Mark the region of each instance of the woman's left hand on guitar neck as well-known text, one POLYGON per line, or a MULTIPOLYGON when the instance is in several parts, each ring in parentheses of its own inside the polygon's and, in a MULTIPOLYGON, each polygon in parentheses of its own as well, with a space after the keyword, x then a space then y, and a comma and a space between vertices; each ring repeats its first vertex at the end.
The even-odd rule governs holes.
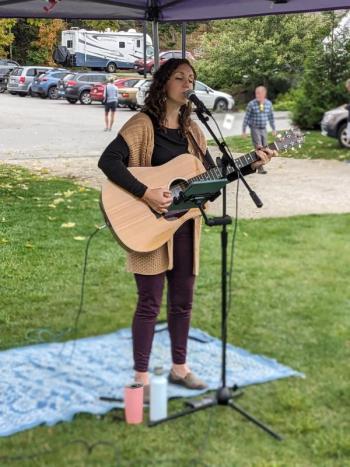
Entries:
POLYGON ((251 164, 251 168, 254 170, 258 169, 259 167, 264 165, 270 162, 271 158, 274 156, 278 156, 278 152, 274 150, 272 150, 268 148, 258 147, 255 152, 260 159, 260 160, 257 161, 251 164))

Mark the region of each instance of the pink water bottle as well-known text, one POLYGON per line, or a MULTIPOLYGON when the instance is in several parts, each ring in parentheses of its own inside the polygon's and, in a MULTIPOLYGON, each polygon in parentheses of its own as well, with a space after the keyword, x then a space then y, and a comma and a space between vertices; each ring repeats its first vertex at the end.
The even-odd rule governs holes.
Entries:
POLYGON ((128 424, 138 424, 142 423, 143 419, 143 385, 138 383, 133 383, 133 384, 126 386, 124 390, 125 417, 128 424))

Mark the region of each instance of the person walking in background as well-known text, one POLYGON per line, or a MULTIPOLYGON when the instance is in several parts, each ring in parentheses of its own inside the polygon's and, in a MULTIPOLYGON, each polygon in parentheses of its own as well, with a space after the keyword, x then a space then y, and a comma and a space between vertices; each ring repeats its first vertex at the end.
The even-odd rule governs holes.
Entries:
MULTIPOLYGON (((255 98, 248 103, 243 123, 242 137, 246 137, 246 130, 248 125, 251 132, 252 141, 255 148, 266 147, 268 143, 267 140, 267 123, 268 121, 272 129, 272 133, 275 137, 276 134, 272 102, 266 98, 267 94, 267 89, 263 86, 258 86, 255 90, 255 98)), ((261 165, 257 171, 261 174, 266 174, 267 172, 261 165)))
POLYGON ((118 101, 118 90, 114 83, 114 78, 109 78, 109 79, 105 88, 104 94, 105 114, 105 127, 104 131, 111 131, 115 119, 115 115, 118 101))

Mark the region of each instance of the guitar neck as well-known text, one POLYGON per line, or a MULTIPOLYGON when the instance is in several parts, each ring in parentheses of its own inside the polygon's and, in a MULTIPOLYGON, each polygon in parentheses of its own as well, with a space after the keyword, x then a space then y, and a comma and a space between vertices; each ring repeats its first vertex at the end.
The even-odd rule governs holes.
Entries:
MULTIPOLYGON (((223 169, 219 167, 215 167, 210 169, 206 172, 198 176, 191 178, 188 182, 198 181, 213 180, 223 178, 223 169)), ((236 165, 239 170, 250 165, 255 161, 259 160, 259 158, 254 150, 244 155, 234 159, 236 165)), ((227 176, 235 172, 235 169, 231 166, 226 167, 226 176, 227 176)), ((274 142, 266 147, 272 150, 278 150, 277 144, 274 142)))

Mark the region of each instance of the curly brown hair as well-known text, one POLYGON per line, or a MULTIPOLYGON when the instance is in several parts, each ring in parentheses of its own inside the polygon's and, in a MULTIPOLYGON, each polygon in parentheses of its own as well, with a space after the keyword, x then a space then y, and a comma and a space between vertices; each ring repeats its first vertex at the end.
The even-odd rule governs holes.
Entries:
MULTIPOLYGON (((166 108, 166 97, 165 87, 167 82, 179 66, 183 64, 187 65, 192 69, 194 76, 194 80, 196 80, 196 72, 188 59, 177 59, 173 58, 168 60, 162 65, 160 67, 153 76, 153 80, 147 95, 142 111, 150 114, 157 122, 161 128, 165 128, 166 108)), ((190 100, 188 103, 181 106, 179 116, 180 132, 185 136, 190 125, 190 118, 192 107, 190 100)))

